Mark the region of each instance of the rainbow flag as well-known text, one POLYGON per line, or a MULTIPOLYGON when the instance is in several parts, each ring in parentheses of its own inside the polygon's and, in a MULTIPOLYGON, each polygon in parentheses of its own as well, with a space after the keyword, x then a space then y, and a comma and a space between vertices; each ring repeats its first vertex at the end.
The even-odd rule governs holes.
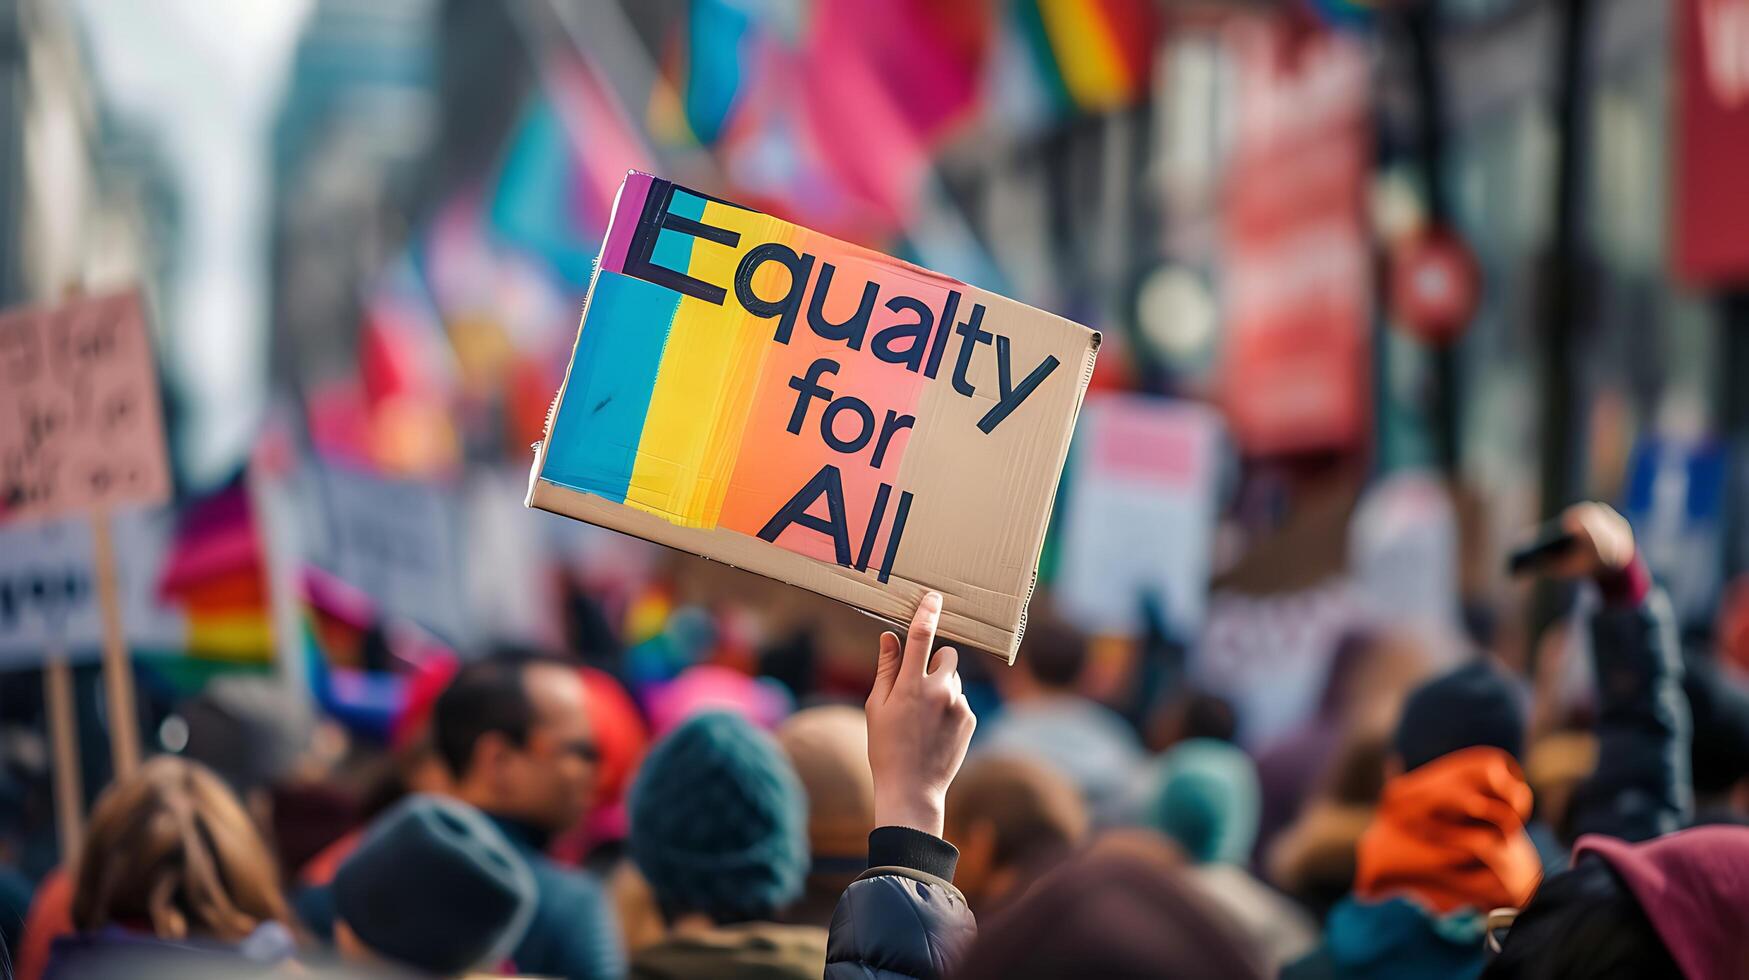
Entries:
POLYGON ((246 663, 266 663, 273 658, 273 640, 266 586, 266 573, 253 513, 245 485, 240 481, 194 504, 180 517, 171 551, 157 585, 161 602, 183 608, 187 624, 187 650, 191 657, 246 663))
POLYGON ((730 0, 691 0, 670 39, 661 64, 662 83, 655 86, 649 108, 649 129, 666 142, 713 146, 728 132, 750 86, 750 67, 756 63, 751 51, 758 34, 758 24, 749 3, 730 0))
POLYGON ((1011 15, 1051 103, 1060 113, 1109 111, 1132 105, 1146 98, 1159 26, 1152 0, 1012 0, 1011 15))

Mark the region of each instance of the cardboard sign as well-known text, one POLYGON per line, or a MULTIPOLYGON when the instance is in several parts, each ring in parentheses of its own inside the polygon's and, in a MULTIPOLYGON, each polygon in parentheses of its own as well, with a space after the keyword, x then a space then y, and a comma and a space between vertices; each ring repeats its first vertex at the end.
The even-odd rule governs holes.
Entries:
POLYGON ((573 356, 532 470, 528 504, 787 581, 891 620, 907 620, 920 596, 931 588, 944 594, 942 635, 1013 661, 1055 490, 1098 345, 1098 334, 1072 322, 860 247, 634 172, 621 187, 573 356))
POLYGON ((138 297, 133 292, 75 301, 53 309, 22 309, 0 315, 0 522, 46 518, 126 504, 157 504, 169 499, 170 483, 152 354, 138 297))
POLYGON ((1215 411, 1194 403, 1124 395, 1103 395, 1088 399, 1071 463, 1073 470, 1062 540, 1062 559, 1052 593, 1065 614, 1091 633, 1134 635, 1142 630, 1144 602, 1151 602, 1175 637, 1188 642, 1201 626, 1207 599, 1214 525, 1220 424, 1215 411))
POLYGON ((296 497, 309 509, 299 519, 306 560, 368 596, 386 616, 412 621, 452 644, 466 644, 473 635, 463 584, 463 568, 468 562, 461 550, 462 509, 458 496, 445 487, 421 481, 382 478, 338 466, 311 463, 300 473, 296 497))
MULTIPOLYGON (((71 519, 0 527, 0 670, 39 666, 50 653, 63 653, 73 661, 96 661, 103 639, 92 524, 88 521, 71 519)), ((184 616, 160 603, 156 591, 157 574, 169 547, 172 520, 167 510, 118 513, 112 520, 119 592, 128 643, 136 648, 176 652, 187 642, 184 616)))

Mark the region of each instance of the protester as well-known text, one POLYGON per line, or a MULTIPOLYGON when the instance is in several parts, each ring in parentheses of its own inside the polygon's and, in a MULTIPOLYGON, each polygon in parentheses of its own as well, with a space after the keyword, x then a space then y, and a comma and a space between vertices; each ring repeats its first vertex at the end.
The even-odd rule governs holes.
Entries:
POLYGON ((1516 690, 1490 666, 1479 663, 1463 667, 1420 687, 1406 703, 1393 742, 1392 776, 1386 782, 1377 813, 1359 843, 1353 893, 1331 911, 1322 948, 1284 970, 1283 977, 1473 977, 1481 970, 1485 917, 1492 908, 1521 905, 1532 895, 1541 874, 1540 859, 1524 827, 1531 814, 1532 796, 1517 763, 1526 724, 1516 690))
POLYGON ((947 795, 946 836, 959 850, 957 881, 974 912, 982 916, 995 911, 1014 899, 1084 842, 1090 823, 1087 808, 1075 786, 1055 769, 1030 759, 996 755, 982 755, 972 760, 955 780, 947 795))
POLYGON ((582 819, 592 795, 596 754, 587 716, 583 683, 572 664, 535 658, 498 656, 463 667, 438 699, 433 710, 434 741, 454 779, 454 796, 482 811, 506 837, 532 873, 539 898, 534 916, 511 956, 519 972, 578 980, 619 976, 625 968, 621 940, 607 897, 595 877, 560 866, 543 853, 552 837, 582 819))
POLYGON ((376 822, 354 853, 342 865, 333 882, 336 946, 345 956, 368 965, 385 962, 431 977, 455 977, 502 964, 527 927, 538 900, 533 875, 508 842, 482 814, 460 802, 422 795, 408 798, 376 822))
POLYGON ((665 939, 636 953, 632 961, 633 977, 672 979, 696 977, 815 977, 825 966, 826 932, 819 926, 778 924, 777 915, 800 896, 808 867, 806 799, 793 769, 773 739, 736 714, 713 711, 695 715, 661 739, 648 755, 632 787, 630 853, 651 888, 667 927, 665 939))
POLYGON ((942 836, 948 788, 963 763, 977 722, 963 694, 957 649, 948 645, 931 654, 943 598, 933 591, 922 597, 903 642, 891 632, 881 634, 875 680, 865 706, 875 798, 875 830, 869 835, 868 870, 846 890, 834 914, 827 951, 826 980, 865 980, 870 976, 930 980, 953 973, 977 928, 963 895, 952 884, 958 853, 942 836))
POLYGON ((1370 824, 1383 788, 1390 739, 1382 735, 1355 733, 1339 748, 1323 785, 1306 801, 1297 817, 1277 837, 1267 850, 1264 866, 1268 880, 1323 920, 1337 903, 1346 897, 1355 878, 1359 842, 1370 824))
POLYGON ((874 828, 874 786, 869 764, 866 726, 861 713, 846 705, 829 705, 806 709, 790 717, 778 730, 778 739, 795 769, 807 797, 810 867, 802 897, 786 912, 785 921, 826 927, 842 891, 866 869, 868 835, 874 828))
POLYGON ((1707 657, 1686 658, 1684 684, 1693 724, 1691 763, 1695 802, 1695 824, 1749 824, 1749 692, 1729 669, 1707 657))
POLYGON ((1348 762, 1342 756, 1376 737, 1385 738, 1395 725, 1403 700, 1430 672, 1428 657, 1410 634, 1355 631, 1337 645, 1315 713, 1301 725, 1258 750, 1257 764, 1262 794, 1259 839, 1260 850, 1266 850, 1289 824, 1305 812, 1305 805, 1331 777, 1333 767, 1348 762))
POLYGON ((44 976, 53 980, 174 974, 184 969, 207 969, 241 976, 269 973, 295 953, 289 915, 271 853, 241 804, 220 779, 203 766, 171 755, 146 761, 136 776, 108 787, 94 806, 75 875, 72 918, 76 933, 55 941, 44 976))
POLYGON ((1150 821, 1176 843, 1190 863, 1188 882, 1225 913, 1240 931, 1250 947, 1260 953, 1270 967, 1277 968, 1308 953, 1316 944, 1316 930, 1306 913, 1255 878, 1246 868, 1259 824, 1259 791, 1255 765, 1241 749, 1227 742, 1199 739, 1181 742, 1160 759, 1150 821))
POLYGON ((1602 836, 1585 837, 1577 847, 1572 870, 1546 880, 1529 906, 1502 923, 1505 936, 1493 935, 1500 953, 1483 974, 1486 980, 1524 980, 1553 977, 1686 977, 1692 980, 1725 980, 1749 975, 1749 930, 1743 929, 1743 910, 1749 906, 1749 827, 1705 827, 1675 833, 1637 844, 1602 836))
POLYGON ((1024 652, 1013 666, 996 672, 1003 707, 979 743, 978 752, 1040 759, 1070 778, 1083 793, 1097 825, 1110 826, 1122 821, 1144 759, 1136 733, 1116 713, 1079 693, 1077 688, 1087 661, 1086 638, 1048 617, 1039 614, 1028 626, 1024 652))
POLYGON ((648 747, 649 733, 645 722, 627 689, 605 671, 585 666, 578 671, 585 686, 592 736, 598 747, 600 758, 596 773, 594 798, 585 819, 555 840, 551 852, 560 862, 589 866, 599 870, 614 865, 622 854, 628 828, 626 797, 634 773, 648 747))
POLYGON ((1096 977, 1112 980, 1170 977, 1262 978, 1269 975, 1263 962, 1181 873, 1160 860, 1141 860, 1131 851, 1119 850, 1077 859, 1051 873, 1014 906, 987 924, 967 955, 957 980, 1027 980, 1066 977, 1096 977))
POLYGON ((1596 833, 1632 841, 1644 840, 1688 826, 1695 814, 1690 763, 1692 722, 1683 688, 1683 666, 1668 598, 1654 587, 1627 521, 1603 504, 1589 503, 1574 506, 1562 514, 1562 525, 1575 542, 1550 572, 1564 577, 1591 579, 1603 601, 1589 624, 1599 703, 1594 733, 1598 744, 1598 767, 1573 795, 1569 820, 1574 834, 1596 833))

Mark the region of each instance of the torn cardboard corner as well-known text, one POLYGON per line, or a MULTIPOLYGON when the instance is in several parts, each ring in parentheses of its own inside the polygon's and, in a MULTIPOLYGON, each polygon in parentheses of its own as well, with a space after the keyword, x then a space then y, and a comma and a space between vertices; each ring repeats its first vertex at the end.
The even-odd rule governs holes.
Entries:
POLYGON ((571 361, 532 469, 528 505, 623 532, 809 589, 896 623, 906 622, 925 591, 944 594, 941 636, 1014 661, 1060 472, 1098 347, 1100 335, 1078 324, 855 245, 634 172, 620 188, 571 361))

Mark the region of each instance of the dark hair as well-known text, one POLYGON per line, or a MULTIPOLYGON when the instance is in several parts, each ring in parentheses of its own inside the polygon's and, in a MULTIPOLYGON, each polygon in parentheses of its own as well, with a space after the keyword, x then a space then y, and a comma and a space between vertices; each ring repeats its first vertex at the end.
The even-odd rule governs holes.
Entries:
POLYGON ((1485 969, 1482 980, 1553 980, 1557 978, 1603 978, 1676 977, 1682 974, 1640 904, 1604 860, 1588 855, 1573 869, 1545 880, 1530 904, 1524 908, 1506 935, 1500 954, 1485 969))
POLYGON ((1191 691, 1185 697, 1183 709, 1183 724, 1181 736, 1185 740, 1203 738, 1231 742, 1235 740, 1237 733, 1237 721, 1234 708, 1230 701, 1216 694, 1200 691, 1191 691))
POLYGON ((436 701, 432 711, 432 730, 435 749, 451 773, 459 779, 467 774, 478 739, 489 733, 503 734, 513 745, 524 746, 536 720, 525 677, 528 670, 539 665, 570 666, 561 659, 527 650, 507 648, 461 668, 436 701))
POLYGON ((1087 659, 1087 640, 1082 634, 1052 615, 1034 615, 1027 624, 1019 661, 1043 686, 1056 689, 1071 688, 1079 681, 1087 659))

